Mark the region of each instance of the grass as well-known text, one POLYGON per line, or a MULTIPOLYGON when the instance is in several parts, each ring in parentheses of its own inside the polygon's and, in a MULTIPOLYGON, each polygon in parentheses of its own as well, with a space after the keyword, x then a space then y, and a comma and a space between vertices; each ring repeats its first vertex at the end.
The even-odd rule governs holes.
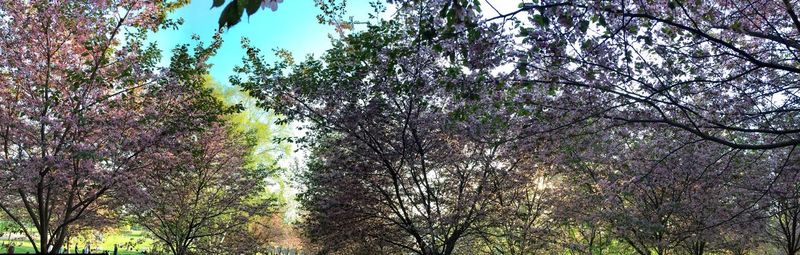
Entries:
MULTIPOLYGON (((92 249, 99 249, 99 252, 108 251, 110 255, 114 248, 114 244, 118 244, 118 255, 134 255, 143 254, 139 251, 143 249, 150 250, 154 241, 146 237, 142 231, 134 230, 118 230, 116 231, 103 233, 102 241, 95 240, 91 241, 92 249), (129 250, 125 249, 124 244, 127 242, 135 242, 141 240, 141 242, 134 246, 133 250, 129 250)), ((29 241, 16 241, 0 240, 2 244, 14 243, 15 247, 15 254, 34 254, 34 250, 29 241)), ((77 241, 78 247, 78 253, 82 252, 83 246, 86 242, 84 238, 79 237, 77 241)), ((71 240, 74 243, 70 244, 69 251, 74 253, 75 241, 71 240)), ((5 247, 0 247, 0 253, 5 253, 6 251, 5 247)), ((98 251, 96 250, 93 252, 97 253, 98 251)))

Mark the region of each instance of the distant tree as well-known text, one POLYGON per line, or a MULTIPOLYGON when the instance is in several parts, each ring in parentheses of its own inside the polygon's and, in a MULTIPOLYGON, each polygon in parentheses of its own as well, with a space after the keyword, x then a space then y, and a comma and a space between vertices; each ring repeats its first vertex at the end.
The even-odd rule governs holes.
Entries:
POLYGON ((285 247, 304 247, 305 245, 303 237, 298 228, 291 222, 287 222, 285 218, 285 212, 277 211, 278 212, 262 216, 257 219, 254 219, 254 224, 250 225, 256 239, 269 241, 270 245, 285 247))
MULTIPOLYGON (((136 186, 143 196, 132 201, 127 209, 132 215, 135 223, 142 226, 167 247, 172 254, 181 255, 197 252, 215 252, 230 251, 238 246, 228 246, 226 240, 245 241, 237 238, 247 233, 251 217, 267 213, 273 201, 258 196, 264 188, 263 181, 269 173, 264 169, 250 166, 247 161, 253 143, 241 133, 230 131, 228 126, 217 124, 204 131, 180 137, 175 140, 173 146, 150 154, 150 158, 147 163, 152 168, 147 177, 136 186)), ((256 251, 259 246, 254 243, 246 242, 241 245, 251 247, 250 253, 256 251)))
POLYGON ((663 254, 684 250, 691 254, 702 254, 736 245, 739 239, 733 239, 723 242, 724 233, 734 226, 737 231, 729 234, 756 232, 745 228, 760 226, 754 223, 761 208, 752 206, 761 198, 751 187, 763 185, 762 179, 750 179, 746 177, 770 167, 778 169, 776 165, 769 164, 769 159, 761 154, 732 149, 719 144, 698 139, 690 140, 680 136, 684 133, 672 133, 667 129, 649 129, 645 127, 638 130, 638 135, 631 137, 624 132, 611 132, 622 136, 609 136, 600 141, 577 140, 594 145, 587 148, 576 148, 572 153, 576 159, 571 163, 565 162, 576 180, 586 180, 568 187, 579 197, 596 198, 592 204, 578 202, 567 206, 576 207, 565 212, 569 218, 571 213, 580 219, 589 216, 594 220, 593 224, 603 224, 614 237, 630 246, 637 254, 648 255, 652 253, 663 254))
MULTIPOLYGON (((769 237, 768 241, 778 247, 782 254, 790 254, 788 255, 800 254, 800 184, 800 167, 798 167, 798 158, 795 156, 791 158, 776 157, 776 159, 786 163, 787 167, 782 172, 774 171, 776 177, 771 189, 767 188, 769 191, 769 201, 771 201, 771 206, 767 208, 769 215, 771 215, 769 223, 766 230, 769 237)), ((762 190, 766 188, 761 187, 762 190)))
POLYGON ((281 119, 275 112, 268 109, 263 109, 257 106, 258 100, 250 96, 238 87, 224 85, 216 81, 210 76, 206 76, 205 86, 213 91, 213 95, 219 100, 223 102, 227 105, 241 107, 240 111, 226 115, 225 120, 233 128, 238 131, 246 133, 251 136, 256 140, 256 144, 252 151, 250 157, 252 164, 273 165, 279 160, 287 157, 291 155, 291 145, 280 138, 291 136, 291 126, 284 124, 275 124, 281 119))
MULTIPOLYGON (((548 175, 553 173, 546 165, 529 162, 519 162, 521 169, 510 174, 514 175, 498 180, 506 183, 499 185, 505 187, 494 196, 494 201, 490 206, 494 208, 486 220, 477 224, 475 232, 477 232, 474 242, 474 250, 486 254, 535 254, 557 249, 555 242, 557 235, 557 224, 552 214, 559 201, 556 197, 558 190, 554 185, 559 185, 554 177, 548 175)), ((527 156, 525 160, 540 160, 534 157, 527 156)))
POLYGON ((768 230, 773 238, 772 242, 782 250, 784 254, 792 255, 800 253, 800 229, 800 209, 800 205, 796 202, 797 198, 786 199, 786 197, 775 201, 776 205, 776 212, 772 219, 773 221, 768 230))

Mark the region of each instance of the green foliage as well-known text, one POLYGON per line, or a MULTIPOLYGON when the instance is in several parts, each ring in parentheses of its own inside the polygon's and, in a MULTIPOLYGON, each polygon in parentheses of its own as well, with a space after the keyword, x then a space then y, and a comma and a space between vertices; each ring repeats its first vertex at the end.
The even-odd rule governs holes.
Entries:
POLYGON ((251 96, 245 93, 237 87, 225 86, 214 80, 212 77, 206 75, 205 86, 211 90, 214 97, 221 101, 226 105, 231 106, 237 106, 241 111, 229 114, 225 117, 225 121, 232 124, 236 131, 246 133, 253 144, 253 153, 250 155, 253 166, 275 166, 280 158, 285 158, 290 156, 292 152, 292 145, 278 138, 290 136, 291 127, 286 124, 278 124, 274 123, 281 117, 271 110, 265 110, 256 106, 257 101, 251 96))
MULTIPOLYGON (((262 3, 262 0, 231 0, 224 8, 219 18, 218 25, 219 23, 219 28, 229 28, 239 23, 241 20, 244 13, 247 13, 248 17, 256 13, 259 9, 262 3)), ((224 4, 225 0, 213 0, 212 8, 220 7, 224 4)))

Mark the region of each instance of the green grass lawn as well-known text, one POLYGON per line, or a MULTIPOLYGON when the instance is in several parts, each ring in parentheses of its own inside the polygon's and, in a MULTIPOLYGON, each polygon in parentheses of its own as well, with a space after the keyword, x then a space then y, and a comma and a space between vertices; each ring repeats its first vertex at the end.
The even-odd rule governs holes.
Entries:
MULTIPOLYGON (((118 246, 118 254, 123 255, 132 255, 141 254, 139 251, 143 249, 150 250, 154 241, 146 237, 142 231, 130 230, 120 230, 115 233, 104 233, 102 242, 94 242, 93 249, 98 248, 102 251, 107 251, 111 254, 116 243, 118 246), (133 241, 135 243, 138 239, 143 241, 134 247, 134 250, 126 250, 123 246, 124 243, 133 241)), ((15 254, 23 254, 28 253, 33 254, 34 250, 31 244, 26 241, 14 241, 0 240, 0 243, 5 244, 12 242, 15 244, 15 254)), ((80 253, 83 248, 84 240, 78 240, 78 250, 80 253)), ((69 251, 74 253, 74 244, 70 244, 69 251)), ((0 253, 5 253, 6 251, 5 247, 0 247, 0 253)))

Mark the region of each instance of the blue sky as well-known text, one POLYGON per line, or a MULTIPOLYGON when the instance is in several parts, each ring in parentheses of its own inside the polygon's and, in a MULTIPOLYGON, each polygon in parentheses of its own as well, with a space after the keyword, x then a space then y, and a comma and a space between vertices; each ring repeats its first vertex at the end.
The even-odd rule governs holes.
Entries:
MULTIPOLYGON (((316 17, 320 12, 312 0, 285 0, 274 13, 268 9, 260 10, 251 17, 247 18, 246 13, 241 22, 223 34, 224 43, 216 55, 208 61, 214 65, 209 72, 220 83, 227 85, 229 76, 233 74, 233 68, 237 65, 241 64, 244 53, 240 43, 242 37, 248 37, 252 45, 261 49, 263 54, 271 54, 272 49, 282 48, 291 52, 296 59, 304 58, 308 54, 320 55, 330 48, 330 42, 329 35, 338 36, 332 26, 319 24, 316 17)), ((176 44, 187 43, 192 43, 191 38, 193 34, 198 34, 205 43, 209 42, 217 28, 218 18, 223 8, 210 9, 212 0, 193 0, 190 4, 179 9, 168 16, 173 19, 184 18, 184 24, 176 30, 169 29, 159 31, 152 37, 157 43, 164 55, 163 62, 167 63, 170 56, 170 51, 176 44)), ((355 16, 357 20, 366 18, 368 13, 372 10, 367 0, 348 1, 348 15, 355 16)))

